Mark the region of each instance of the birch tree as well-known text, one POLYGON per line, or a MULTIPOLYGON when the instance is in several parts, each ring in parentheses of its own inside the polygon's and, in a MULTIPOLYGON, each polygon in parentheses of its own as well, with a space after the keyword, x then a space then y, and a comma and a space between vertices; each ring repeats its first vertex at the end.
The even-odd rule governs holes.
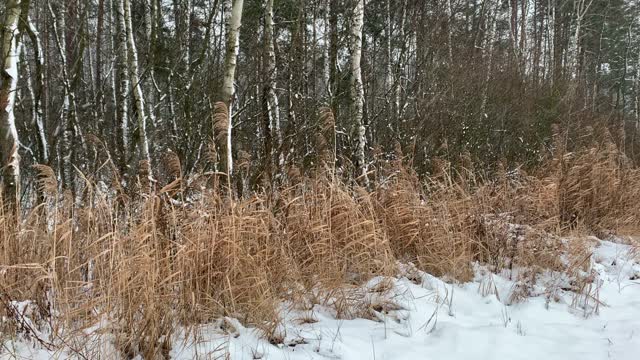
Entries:
POLYGON ((14 109, 18 78, 19 40, 18 24, 21 12, 21 0, 7 0, 5 10, 5 16, 2 34, 2 70, 1 75, 2 83, 0 87, 0 153, 3 181, 3 198, 10 207, 17 207, 17 203, 20 180, 20 156, 18 152, 19 146, 18 136, 15 121, 14 109))
POLYGON ((352 17, 350 46, 351 56, 351 89, 352 107, 351 112, 356 130, 357 141, 356 158, 356 166, 364 183, 368 185, 367 168, 365 155, 366 139, 366 131, 363 120, 364 94, 362 79, 361 59, 362 55, 362 36, 364 16, 364 0, 358 0, 352 17))
POLYGON ((275 94, 277 74, 276 61, 274 45, 274 31, 273 8, 274 0, 265 0, 265 22, 264 33, 265 55, 265 70, 267 78, 266 85, 267 98, 268 96, 270 127, 275 130, 278 145, 281 141, 280 124, 280 112, 278 98, 275 94))
POLYGON ((331 32, 330 13, 330 0, 324 0, 323 5, 323 36, 324 46, 322 47, 323 55, 323 70, 322 75, 323 79, 322 83, 324 87, 324 95, 327 101, 330 101, 331 93, 331 76, 330 63, 331 65, 330 56, 330 36, 331 32))
POLYGON ((21 34, 26 34, 30 40, 34 54, 35 64, 35 72, 33 71, 30 63, 26 62, 27 82, 27 86, 32 102, 32 122, 35 124, 40 158, 39 161, 45 164, 49 162, 49 146, 46 134, 45 125, 45 118, 46 114, 43 110, 42 99, 45 88, 44 77, 44 54, 40 35, 35 25, 29 16, 28 12, 30 1, 22 0, 22 7, 20 25, 19 29, 21 34))
POLYGON ((225 58, 224 73, 222 89, 222 100, 227 107, 228 119, 226 139, 226 159, 227 175, 231 177, 233 170, 232 141, 232 131, 233 127, 232 120, 234 89, 234 85, 237 61, 237 57, 239 52, 239 37, 242 18, 242 13, 244 0, 234 0, 231 9, 231 13, 228 18, 227 31, 227 42, 225 58))
MULTIPOLYGON (((124 14, 127 38, 128 56, 128 65, 131 83, 131 91, 133 95, 136 111, 138 131, 138 141, 137 145, 139 154, 140 173, 141 177, 146 177, 143 182, 151 182, 153 179, 151 168, 151 162, 149 150, 149 144, 146 129, 146 117, 144 96, 140 79, 139 74, 138 54, 134 37, 131 15, 131 0, 124 0, 124 14)), ((146 184, 146 188, 151 184, 146 184)))
POLYGON ((578 78, 580 69, 579 67, 580 63, 579 56, 580 58, 581 45, 580 40, 582 27, 585 16, 593 2, 593 0, 574 0, 574 10, 576 14, 576 19, 575 32, 572 41, 571 58, 570 63, 572 68, 571 71, 574 71, 576 78, 578 78))
POLYGON ((118 138, 117 143, 119 148, 120 158, 120 170, 122 174, 126 179, 129 157, 129 131, 128 108, 129 77, 127 61, 128 62, 127 28, 125 16, 124 0, 115 0, 115 25, 114 48, 116 61, 117 77, 116 97, 117 101, 116 120, 118 132, 118 138))
MULTIPOLYGON (((400 49, 396 66, 397 70, 394 85, 394 113, 396 122, 400 122, 403 107, 402 100, 402 79, 404 75, 406 63, 408 43, 405 28, 407 17, 407 0, 403 0, 400 21, 398 26, 399 32, 398 38, 400 42, 400 49)), ((399 127, 399 123, 395 125, 399 127)))
MULTIPOLYGON (((640 4, 629 0, 455 0, 425 1, 391 0, 246 1, 231 0, 4 0, 0 5, 0 22, 20 11, 16 30, 8 20, 0 33, 1 59, 3 105, 13 103, 13 124, 21 138, 14 141, 16 131, 7 131, 8 107, 3 106, 2 172, 12 170, 4 164, 22 154, 22 167, 34 160, 57 167, 58 185, 72 188, 81 184, 73 166, 103 183, 109 175, 99 161, 115 159, 122 185, 130 185, 134 169, 148 179, 146 168, 155 153, 171 150, 180 158, 182 175, 197 171, 206 157, 233 177, 243 162, 242 178, 253 188, 267 167, 271 176, 278 170, 276 163, 294 164, 305 174, 318 160, 318 144, 313 140, 321 104, 329 104, 338 122, 336 129, 336 159, 351 158, 360 179, 374 159, 386 159, 396 141, 404 142, 419 172, 428 172, 432 156, 444 156, 455 164, 455 154, 464 149, 489 164, 500 156, 525 162, 546 144, 549 123, 566 120, 565 109, 583 109, 585 121, 611 116, 640 124, 640 27, 637 22, 640 4), (209 124, 201 120, 214 112, 215 147, 208 147, 209 124), (15 59, 19 68, 20 82, 4 67, 15 59), (86 138, 105 147, 84 148, 83 130, 96 136, 86 138), (239 53, 239 29, 242 22, 243 48, 239 53)), ((626 148, 638 155, 640 138, 627 137, 626 148)), ((166 179, 160 166, 156 174, 161 182, 166 179)))
POLYGON ((264 85, 262 93, 263 99, 263 116, 265 116, 263 130, 265 154, 265 164, 267 176, 271 177, 273 158, 273 133, 275 132, 277 148, 281 144, 280 121, 280 112, 278 98, 275 92, 276 86, 277 71, 275 64, 276 62, 274 44, 273 0, 265 0, 264 29, 263 37, 264 51, 263 55, 264 85))
POLYGON ((635 121, 635 127, 636 131, 640 131, 640 49, 638 52, 636 64, 636 70, 634 76, 634 92, 635 90, 634 99, 635 121))
POLYGON ((72 145, 77 112, 76 97, 72 84, 67 56, 67 46, 66 19, 67 13, 65 7, 67 3, 63 2, 60 4, 48 4, 50 14, 53 19, 53 35, 57 51, 60 57, 63 92, 63 101, 60 114, 60 118, 56 133, 62 135, 57 147, 58 162, 63 184, 68 186, 73 185, 73 179, 72 158, 76 149, 72 145))
POLYGON ((392 0, 387 0, 385 6, 386 20, 385 29, 386 43, 385 41, 386 51, 386 59, 385 78, 384 87, 385 97, 387 97, 391 92, 393 84, 393 51, 392 42, 393 32, 391 10, 391 4, 392 0))

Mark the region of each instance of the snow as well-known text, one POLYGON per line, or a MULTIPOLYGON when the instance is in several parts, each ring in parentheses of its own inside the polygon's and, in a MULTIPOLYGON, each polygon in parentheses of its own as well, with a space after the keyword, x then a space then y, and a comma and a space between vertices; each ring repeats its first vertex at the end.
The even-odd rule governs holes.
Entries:
MULTIPOLYGON (((284 325, 280 330, 284 338, 284 344, 273 345, 262 338, 257 330, 244 327, 235 319, 225 319, 199 328, 195 337, 176 336, 171 354, 174 359, 222 358, 239 359, 374 359, 378 360, 435 358, 456 360, 463 359, 637 359, 640 348, 640 265, 636 248, 620 243, 599 240, 591 258, 591 267, 594 278, 590 292, 600 302, 579 296, 567 289, 569 279, 550 272, 542 274, 530 289, 530 297, 520 301, 509 301, 511 295, 521 284, 510 279, 518 278, 511 273, 492 274, 480 265, 476 265, 476 278, 471 282, 460 285, 451 284, 425 273, 416 273, 411 266, 403 265, 404 273, 414 275, 390 279, 392 286, 385 296, 373 290, 386 279, 376 278, 361 290, 373 305, 375 321, 366 319, 337 319, 333 311, 317 304, 309 311, 284 310, 287 306, 283 304, 284 325)), ((53 358, 52 354, 13 342, 12 346, 25 358, 36 359, 53 358)))

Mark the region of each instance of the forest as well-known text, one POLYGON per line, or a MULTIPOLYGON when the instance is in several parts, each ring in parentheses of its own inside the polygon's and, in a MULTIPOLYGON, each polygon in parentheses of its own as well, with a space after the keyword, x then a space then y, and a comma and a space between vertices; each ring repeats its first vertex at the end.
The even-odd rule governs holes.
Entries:
MULTIPOLYGON (((394 299, 403 279, 424 291, 424 278, 435 278, 442 287, 428 307, 427 326, 438 311, 453 318, 454 293, 475 282, 483 296, 495 296, 505 307, 546 296, 547 305, 554 301, 587 318, 604 308, 599 277, 612 270, 598 261, 609 257, 608 246, 625 246, 630 267, 617 269, 634 285, 640 275, 640 0, 3 0, 0 13, 0 358, 158 359, 189 358, 291 358, 264 350, 264 346, 311 349, 313 340, 296 333, 300 325, 366 318, 381 323, 402 323, 407 305, 394 299), (239 355, 231 350, 249 336, 257 345, 239 355), (207 340, 208 351, 200 349, 198 338, 226 333, 226 341, 207 340), (318 321, 317 310, 331 313, 331 320, 318 321), (550 277, 567 283, 540 284, 550 277)), ((337 353, 333 344, 310 351, 311 357, 337 353)), ((337 358, 375 358, 377 354, 349 356, 346 349, 337 358)), ((524 334, 520 322, 511 324, 518 336, 524 334)), ((640 320, 620 332, 640 330, 640 320)), ((634 352, 620 348, 620 360, 634 352)))

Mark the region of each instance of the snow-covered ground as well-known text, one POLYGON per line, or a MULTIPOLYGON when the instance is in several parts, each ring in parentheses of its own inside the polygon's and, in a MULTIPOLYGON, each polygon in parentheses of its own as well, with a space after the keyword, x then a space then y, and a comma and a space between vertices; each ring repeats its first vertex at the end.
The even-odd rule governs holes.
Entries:
MULTIPOLYGON (((223 327, 217 324, 202 327, 195 338, 186 341, 177 336, 171 354, 174 359, 374 359, 563 359, 640 359, 640 266, 638 255, 630 246, 602 240, 595 249, 592 257, 593 281, 581 296, 568 290, 570 280, 550 273, 540 277, 535 286, 528 288, 528 298, 516 302, 519 285, 508 278, 515 278, 514 274, 493 275, 478 266, 475 281, 461 285, 453 285, 426 274, 391 280, 393 288, 386 298, 391 301, 374 307, 378 321, 364 319, 340 320, 328 309, 317 305, 309 312, 288 311, 283 330, 284 344, 274 345, 260 338, 256 330, 245 328, 230 318, 223 327)), ((55 354, 18 343, 4 344, 12 347, 14 353, 29 359, 66 358, 61 353, 55 354)), ((373 305, 380 300, 380 296, 371 291, 373 305)), ((380 279, 375 279, 371 283, 372 289, 380 279)), ((3 359, 13 358, 5 352, 3 359)))

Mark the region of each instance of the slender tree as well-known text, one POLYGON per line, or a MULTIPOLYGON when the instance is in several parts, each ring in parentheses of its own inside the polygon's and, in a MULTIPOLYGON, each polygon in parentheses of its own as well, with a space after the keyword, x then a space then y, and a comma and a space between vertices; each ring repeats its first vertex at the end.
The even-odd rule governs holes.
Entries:
POLYGON ((131 92, 133 95, 136 111, 138 132, 137 133, 137 145, 139 156, 140 175, 146 178, 142 181, 146 183, 147 191, 153 178, 151 167, 151 161, 146 126, 147 119, 146 117, 144 96, 141 81, 139 75, 139 71, 138 54, 135 41, 132 23, 131 4, 131 0, 124 0, 124 14, 127 39, 128 67, 131 84, 131 92))
POLYGON ((33 51, 35 63, 35 72, 32 68, 32 65, 26 61, 27 79, 27 85, 30 96, 32 100, 32 121, 36 129, 36 138, 38 143, 39 157, 41 163, 49 163, 49 146, 47 138, 45 126, 46 120, 46 113, 43 108, 43 96, 45 88, 44 73, 44 56, 40 34, 32 20, 29 16, 28 11, 31 1, 23 0, 22 7, 20 25, 20 32, 27 35, 31 43, 33 51))
POLYGON ((117 142, 120 154, 120 171, 125 177, 128 173, 129 151, 129 130, 128 107, 129 75, 127 62, 129 57, 128 52, 127 37, 124 0, 115 0, 115 25, 114 48, 116 61, 117 75, 117 86, 115 90, 117 98, 116 122, 119 136, 117 142))
POLYGON ((363 115, 364 101, 364 91, 363 87, 361 63, 362 53, 364 10, 364 0, 358 0, 352 17, 350 46, 351 56, 351 93, 352 107, 351 112, 356 130, 356 140, 357 144, 356 157, 356 166, 365 184, 368 184, 367 167, 365 154, 366 142, 366 129, 364 125, 363 115))
POLYGON ((61 61, 62 76, 63 98, 58 128, 62 135, 57 147, 58 163, 63 185, 73 187, 73 176, 74 172, 72 162, 73 155, 76 149, 73 145, 77 111, 76 95, 73 86, 67 54, 67 25, 66 18, 68 14, 65 2, 57 3, 53 4, 49 1, 48 5, 50 14, 53 19, 53 34, 55 45, 61 61))
POLYGON ((20 184, 20 162, 18 134, 16 128, 14 109, 18 77, 19 42, 20 38, 18 30, 18 25, 22 9, 20 0, 7 0, 5 10, 4 28, 2 32, 2 51, 1 55, 2 63, 0 97, 0 166, 2 166, 3 186, 3 197, 9 206, 17 206, 18 193, 20 184))
POLYGON ((237 61, 239 50, 239 39, 244 0, 234 0, 230 10, 231 10, 227 25, 227 42, 225 59, 223 83, 222 88, 222 101, 226 104, 228 116, 226 143, 226 165, 228 176, 232 176, 233 170, 232 141, 233 118, 232 114, 233 110, 234 85, 237 61))
POLYGON ((278 99, 275 91, 277 86, 276 82, 277 76, 276 58, 274 44, 274 33, 273 6, 274 0, 265 0, 265 10, 264 43, 265 48, 264 53, 264 70, 266 74, 266 93, 268 98, 269 110, 269 122, 271 127, 275 131, 277 140, 279 145, 281 141, 280 124, 280 111, 278 99))

